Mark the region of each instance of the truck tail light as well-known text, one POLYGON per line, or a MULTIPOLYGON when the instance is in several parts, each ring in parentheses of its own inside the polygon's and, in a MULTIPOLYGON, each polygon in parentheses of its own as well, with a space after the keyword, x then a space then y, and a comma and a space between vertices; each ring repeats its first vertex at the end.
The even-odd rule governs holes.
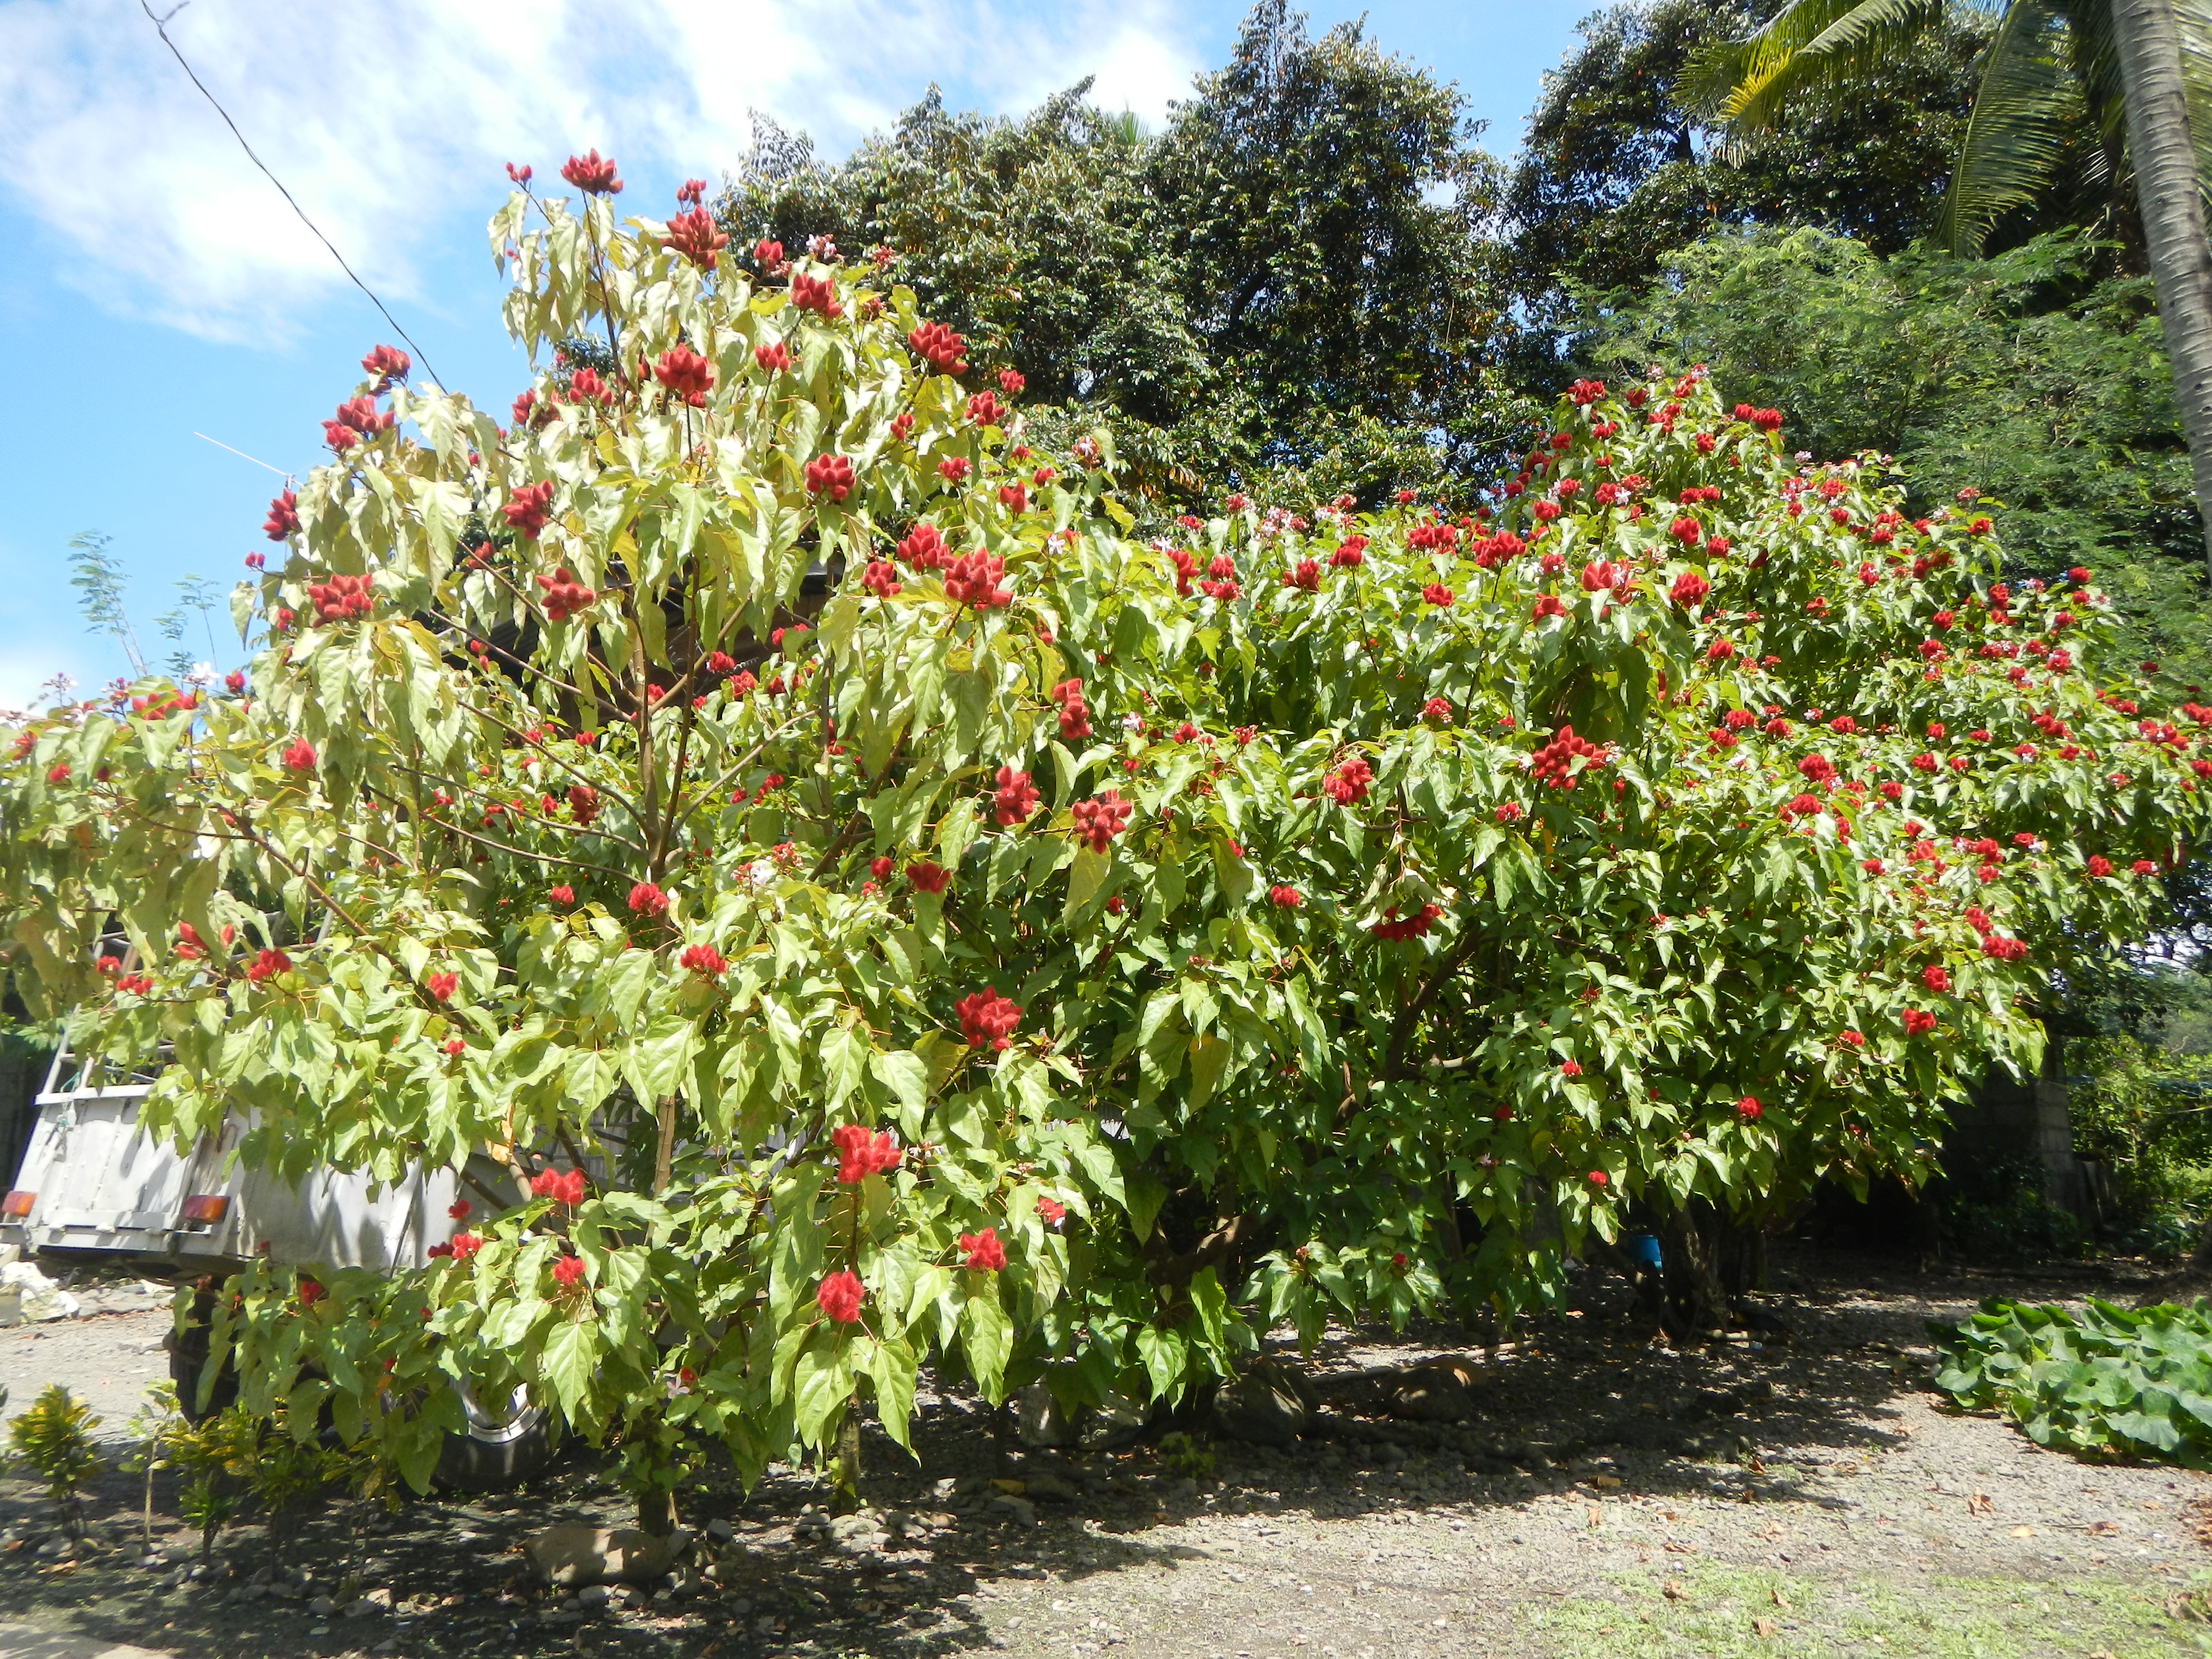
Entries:
POLYGON ((27 1216, 34 1206, 37 1195, 34 1192, 19 1189, 8 1192, 3 1200, 0 1200, 0 1215, 10 1218, 21 1218, 27 1216))
POLYGON ((230 1198, 224 1194, 195 1194, 185 1197, 182 1207, 182 1219, 192 1223, 214 1223, 222 1220, 227 1213, 230 1198))

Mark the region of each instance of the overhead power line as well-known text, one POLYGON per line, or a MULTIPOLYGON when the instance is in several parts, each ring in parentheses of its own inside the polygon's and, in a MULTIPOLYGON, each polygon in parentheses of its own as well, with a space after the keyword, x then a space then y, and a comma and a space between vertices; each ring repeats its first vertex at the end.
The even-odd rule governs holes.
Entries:
POLYGON ((167 32, 165 27, 191 3, 186 0, 160 16, 153 13, 146 0, 140 0, 141 6, 161 40, 191 82, 220 115, 253 164, 270 180, 304 224, 316 235, 354 284, 370 300, 432 380, 444 385, 421 349, 300 205, 291 193, 255 152, 229 114, 198 76, 167 32))

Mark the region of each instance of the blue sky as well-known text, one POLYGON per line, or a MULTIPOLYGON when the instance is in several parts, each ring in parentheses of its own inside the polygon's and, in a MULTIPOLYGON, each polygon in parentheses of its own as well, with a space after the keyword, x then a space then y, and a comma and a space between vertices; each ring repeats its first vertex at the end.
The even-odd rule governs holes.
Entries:
MULTIPOLYGON (((618 157, 635 210, 660 216, 681 177, 715 179, 744 152, 755 106, 839 155, 938 81, 953 106, 1015 113, 1088 72, 1101 101, 1156 121, 1194 75, 1223 62, 1245 7, 1229 0, 1070 0, 1045 18, 981 0, 398 0, 373 8, 301 7, 282 0, 192 0, 170 32, 262 155, 420 343, 444 383, 499 409, 527 381, 527 363, 506 341, 483 223, 504 195, 503 161, 528 161, 550 177, 568 153, 591 145, 618 157)), ((358 379, 357 358, 392 332, 251 164, 155 36, 134 0, 0 0, 0 319, 12 390, 0 408, 0 708, 21 708, 57 672, 92 688, 124 670, 119 646, 87 633, 68 580, 67 542, 78 531, 104 532, 130 576, 129 610, 149 656, 167 653, 152 625, 188 574, 231 586, 280 477, 193 434, 201 433, 279 469, 304 473, 321 457, 319 422, 358 379)), ((1364 9, 1371 39, 1457 82, 1500 154, 1514 148, 1544 70, 1557 65, 1588 5, 1547 0, 1389 0, 1364 9)), ((1363 11, 1322 3, 1309 9, 1315 31, 1363 11)), ((216 665, 236 661, 236 639, 216 617, 216 665)), ((187 644, 203 659, 210 647, 196 622, 187 644)))

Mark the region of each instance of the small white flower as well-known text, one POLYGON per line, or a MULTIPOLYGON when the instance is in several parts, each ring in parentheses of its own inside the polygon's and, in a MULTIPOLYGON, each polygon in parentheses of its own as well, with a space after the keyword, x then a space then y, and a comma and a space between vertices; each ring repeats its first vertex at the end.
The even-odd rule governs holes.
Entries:
POLYGON ((1121 724, 1125 730, 1133 732, 1141 732, 1146 723, 1142 715, 1134 712, 1123 715, 1121 724))
POLYGON ((191 670, 184 678, 186 684, 196 689, 204 689, 211 685, 216 678, 216 671, 212 664, 205 662, 195 663, 191 670))

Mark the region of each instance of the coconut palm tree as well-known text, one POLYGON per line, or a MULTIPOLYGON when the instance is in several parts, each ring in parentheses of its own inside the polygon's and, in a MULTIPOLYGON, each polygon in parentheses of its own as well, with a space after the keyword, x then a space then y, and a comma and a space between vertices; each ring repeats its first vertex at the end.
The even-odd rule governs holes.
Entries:
MULTIPOLYGON (((2152 275, 2193 466, 2195 489, 2212 567, 2212 249, 2206 245, 2204 186, 2212 181, 2212 0, 1978 0, 2000 14, 1939 223, 1939 234, 1955 253, 1977 255, 1999 219, 2049 189, 2085 118, 2097 142, 2087 164, 2132 195, 2152 275)), ((1720 118, 1735 144, 1753 144, 1796 99, 1847 95, 1919 34, 1940 24, 1952 0, 1791 0, 1757 31, 1705 50, 1692 63, 1682 92, 1687 103, 1720 118)))

